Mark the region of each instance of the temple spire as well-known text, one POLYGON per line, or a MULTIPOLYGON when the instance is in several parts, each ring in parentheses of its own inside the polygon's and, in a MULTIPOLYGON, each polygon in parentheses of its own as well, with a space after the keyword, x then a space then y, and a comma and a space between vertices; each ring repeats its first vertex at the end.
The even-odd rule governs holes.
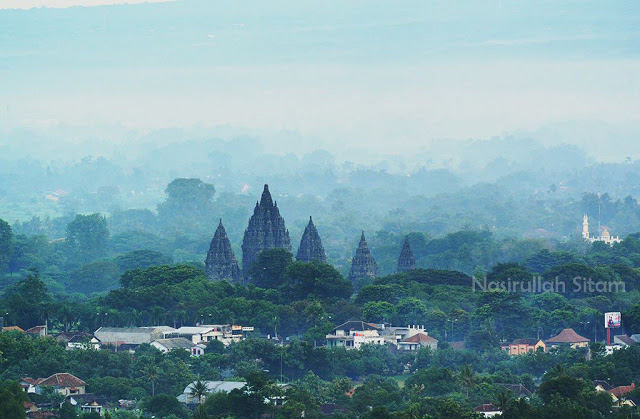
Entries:
POLYGON ((301 239, 300 245, 297 252, 296 259, 300 261, 309 262, 316 260, 326 263, 326 254, 321 242, 321 239, 313 222, 310 216, 309 222, 305 229, 301 239))
POLYGON ((402 272, 411 270, 415 269, 415 259, 413 253, 411 249, 410 244, 408 237, 405 237, 404 243, 398 260, 398 265, 397 272, 402 272))
POLYGON ((283 248, 291 252, 290 237, 283 218, 280 214, 278 208, 274 203, 267 184, 265 184, 260 201, 256 206, 245 231, 242 246, 243 256, 242 260, 243 274, 247 279, 249 270, 255 260, 259 252, 266 249, 275 248, 283 248))
POLYGON ((365 237, 363 230, 361 237, 356 253, 352 261, 351 269, 348 277, 354 287, 355 290, 359 289, 361 280, 367 278, 375 278, 378 274, 378 266, 369 249, 365 237))
POLYGON ((230 241, 227 235, 221 219, 212 240, 205 262, 205 270, 208 279, 213 281, 218 280, 238 281, 241 278, 239 266, 232 249, 230 241))

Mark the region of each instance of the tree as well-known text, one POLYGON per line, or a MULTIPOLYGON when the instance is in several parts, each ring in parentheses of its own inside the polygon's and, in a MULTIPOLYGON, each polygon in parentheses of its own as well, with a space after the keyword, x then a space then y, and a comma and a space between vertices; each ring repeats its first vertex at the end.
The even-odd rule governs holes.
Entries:
POLYGON ((9 224, 5 220, 0 219, 0 275, 3 275, 7 270, 11 259, 12 251, 12 236, 13 238, 12 230, 9 224))
POLYGON ((168 185, 165 191, 167 198, 164 202, 158 205, 158 214, 161 226, 170 234, 183 234, 186 232, 195 235, 200 234, 205 229, 212 227, 214 222, 213 213, 213 198, 215 194, 215 187, 196 178, 177 178, 168 185))
POLYGON ((40 278, 39 272, 33 268, 26 277, 7 289, 7 302, 11 317, 17 325, 24 328, 28 328, 43 323, 47 315, 47 311, 51 298, 44 283, 40 278))
POLYGON ((343 298, 347 299, 351 296, 353 289, 350 281, 344 279, 336 269, 327 264, 315 262, 309 263, 296 261, 289 264, 284 275, 283 282, 280 287, 281 291, 288 301, 292 301, 301 300, 310 297, 323 298, 343 298))
POLYGON ((146 250, 137 250, 123 254, 117 256, 114 260, 121 272, 136 269, 145 269, 152 266, 164 265, 168 265, 172 263, 172 259, 160 252, 152 250, 146 250))
POLYGON ((255 285, 262 288, 280 288, 284 283, 285 274, 290 263, 292 263, 293 255, 285 249, 281 248, 265 249, 259 252, 254 262, 249 269, 249 276, 255 285))
POLYGON ((116 264, 112 262, 95 262, 86 264, 75 270, 70 273, 67 288, 68 292, 78 292, 88 294, 110 290, 118 287, 119 283, 120 272, 116 264))
POLYGON ((160 375, 160 370, 155 364, 149 363, 140 371, 143 378, 151 383, 152 389, 152 397, 155 396, 155 385, 160 375))
POLYGON ((193 383, 190 391, 190 395, 198 399, 198 404, 202 404, 202 398, 207 395, 209 391, 206 382, 203 381, 199 379, 193 383))
POLYGON ((469 364, 465 364, 458 372, 457 375, 457 379, 460 385, 465 389, 467 398, 469 397, 469 392, 476 384, 476 380, 475 373, 469 364))
POLYGON ((5 381, 0 384, 0 417, 3 418, 21 419, 27 417, 23 405, 23 403, 29 400, 26 394, 19 385, 18 381, 5 381))
POLYGON ((157 417, 163 418, 174 414, 176 417, 185 419, 188 417, 188 413, 183 405, 178 401, 176 397, 166 394, 160 394, 150 398, 143 403, 143 407, 146 412, 157 417))
POLYGON ((84 215, 78 214, 73 221, 69 223, 67 227, 65 244, 68 250, 73 262, 87 263, 91 261, 104 256, 106 252, 109 235, 106 218, 99 214, 95 213, 90 215, 84 215))
POLYGON ((76 419, 78 418, 78 414, 76 409, 67 401, 63 403, 59 413, 60 415, 60 419, 76 419))

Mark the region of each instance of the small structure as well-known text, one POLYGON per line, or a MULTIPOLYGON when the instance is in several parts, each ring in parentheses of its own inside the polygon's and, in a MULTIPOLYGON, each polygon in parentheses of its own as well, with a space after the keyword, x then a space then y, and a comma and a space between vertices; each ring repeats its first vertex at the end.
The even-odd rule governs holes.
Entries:
POLYGON ((553 347, 563 345, 567 345, 573 348, 587 348, 590 341, 589 339, 579 335, 571 328, 567 328, 569 329, 564 329, 561 333, 545 341, 547 347, 553 347))
POLYGON ((486 404, 484 404, 477 406, 473 408, 474 412, 481 414, 485 417, 487 418, 489 417, 500 416, 502 413, 496 406, 490 403, 486 404))
POLYGON ((318 232, 310 216, 308 224, 305 228, 301 240, 296 256, 296 260, 306 262, 311 262, 315 260, 326 264, 326 254, 318 232))
POLYGON ((139 327, 129 328, 107 327, 101 327, 95 331, 94 336, 99 339, 99 341, 105 344, 113 342, 121 342, 127 344, 133 344, 138 345, 144 343, 151 343, 152 340, 165 338, 169 334, 177 330, 168 326, 156 326, 154 327, 139 327))
POLYGON ((637 342, 633 339, 625 334, 621 335, 615 335, 614 338, 614 345, 618 344, 624 347, 630 346, 636 344, 637 342))
POLYGON ((215 340, 221 341, 226 346, 233 342, 237 342, 246 338, 246 333, 254 331, 254 328, 245 326, 227 324, 225 325, 211 325, 189 326, 184 326, 167 335, 167 337, 183 337, 189 339, 195 344, 204 343, 215 340))
MULTIPOLYGON (((247 383, 243 381, 204 381, 207 388, 207 394, 211 394, 223 392, 228 393, 234 390, 241 390, 247 383)), ((185 387, 184 392, 177 397, 179 401, 188 405, 198 404, 200 401, 191 394, 196 382, 194 381, 185 387)), ((287 384, 278 383, 277 386, 283 388, 288 387, 287 384)), ((206 396, 204 396, 202 401, 205 401, 206 396)))
POLYGON ((594 382, 596 391, 605 391, 610 394, 612 398, 613 406, 619 407, 624 406, 629 406, 633 407, 636 406, 635 402, 631 399, 627 399, 626 395, 634 390, 635 390, 635 383, 625 386, 611 387, 608 382, 598 380, 594 382))
POLYGON ((422 348, 429 348, 432 350, 437 350, 438 340, 434 338, 429 336, 425 333, 418 333, 401 341, 398 344, 398 350, 407 351, 417 351, 422 348))
POLYGON ((620 243, 621 239, 617 236, 613 237, 609 232, 607 227, 603 227, 602 230, 601 236, 591 237, 589 231, 588 219, 588 215, 586 213, 583 218, 583 223, 582 238, 591 243, 598 242, 603 242, 611 246, 615 243, 620 243))
POLYGON ((20 385, 29 393, 41 394, 42 388, 48 386, 52 387, 59 393, 65 396, 85 394, 86 383, 82 380, 69 373, 57 373, 45 378, 34 379, 27 377, 20 379, 20 385))
POLYGON ((26 332, 23 329, 18 326, 5 326, 7 327, 2 327, 1 331, 4 332, 14 331, 22 333, 26 332))
POLYGON ((24 333, 30 336, 35 337, 46 337, 48 333, 47 334, 48 329, 46 325, 41 325, 39 326, 35 326, 24 331, 24 333))
POLYGON ((84 350, 90 350, 88 349, 99 350, 100 348, 100 340, 93 336, 89 334, 76 334, 70 338, 67 342, 66 347, 67 350, 79 349, 84 350))
POLYGON ((517 356, 533 352, 536 353, 540 348, 544 352, 546 352, 546 344, 542 340, 538 339, 528 338, 522 339, 517 339, 510 343, 501 344, 501 350, 507 353, 512 356, 517 356))
POLYGON ((174 350, 185 350, 189 352, 193 356, 199 356, 203 354, 207 345, 199 344, 195 344, 190 340, 183 337, 179 337, 175 338, 170 338, 154 340, 150 345, 160 350, 161 352, 166 353, 170 352, 174 350))
POLYGON ((326 336, 327 342, 327 346, 332 347, 344 347, 347 349, 359 349, 364 344, 371 344, 384 345, 385 339, 379 333, 381 329, 377 326, 373 324, 360 321, 349 321, 333 329, 331 333, 326 336))

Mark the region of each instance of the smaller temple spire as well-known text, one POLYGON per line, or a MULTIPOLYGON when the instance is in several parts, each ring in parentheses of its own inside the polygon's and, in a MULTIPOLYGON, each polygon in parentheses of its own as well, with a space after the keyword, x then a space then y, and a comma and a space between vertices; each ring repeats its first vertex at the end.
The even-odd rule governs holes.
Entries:
POLYGON ((376 262, 368 247, 364 233, 364 231, 362 231, 360 242, 353 259, 351 269, 349 273, 349 279, 356 290, 360 288, 360 281, 365 278, 375 278, 378 274, 378 267, 376 262))
POLYGON ((300 261, 309 262, 316 260, 326 263, 326 254, 321 242, 321 240, 316 228, 310 215, 308 224, 305 229, 301 239, 300 245, 297 252, 296 259, 300 261))
POLYGON ((415 259, 413 253, 411 249, 409 240, 407 235, 404 241, 403 245, 398 261, 398 265, 397 272, 402 272, 411 270, 415 269, 415 259))
POLYGON ((205 271, 208 279, 213 281, 216 280, 222 280, 237 281, 241 278, 239 266, 232 249, 230 241, 227 235, 221 219, 211 242, 211 244, 205 262, 205 271))

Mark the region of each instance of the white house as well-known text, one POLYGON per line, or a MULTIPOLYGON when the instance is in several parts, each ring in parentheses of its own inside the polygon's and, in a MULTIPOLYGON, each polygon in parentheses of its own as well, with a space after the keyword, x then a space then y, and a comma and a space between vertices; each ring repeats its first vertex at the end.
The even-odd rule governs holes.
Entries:
POLYGON ((177 338, 158 339, 151 342, 151 346, 152 346, 160 350, 161 352, 166 353, 175 350, 185 350, 189 352, 193 356, 198 356, 203 355, 207 345, 201 344, 195 344, 191 341, 183 337, 179 337, 177 338))
POLYGON ((359 349, 364 344, 370 344, 385 345, 385 339, 380 334, 381 328, 373 324, 360 321, 349 321, 335 328, 330 334, 326 335, 327 346, 332 347, 344 347, 348 349, 359 349))

